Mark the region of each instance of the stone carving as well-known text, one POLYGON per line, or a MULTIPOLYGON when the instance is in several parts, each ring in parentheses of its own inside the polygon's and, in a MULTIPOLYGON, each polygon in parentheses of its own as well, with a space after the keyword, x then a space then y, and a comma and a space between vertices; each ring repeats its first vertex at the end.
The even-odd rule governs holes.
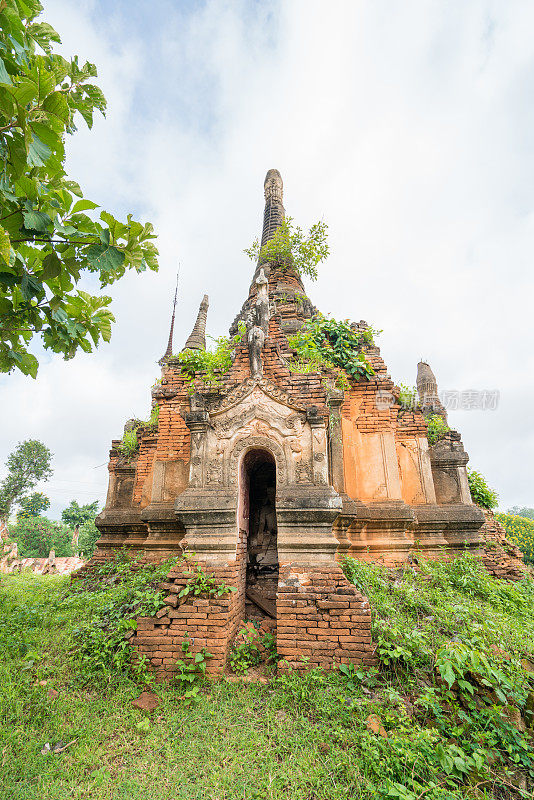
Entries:
POLYGON ((268 332, 269 311, 268 286, 268 282, 263 269, 260 269, 259 275, 255 281, 258 287, 256 300, 247 317, 247 341, 249 354, 251 377, 261 377, 263 374, 263 366, 261 354, 263 349, 268 332))
POLYGON ((221 460, 213 460, 209 462, 206 472, 206 484, 218 484, 222 483, 223 467, 221 460))

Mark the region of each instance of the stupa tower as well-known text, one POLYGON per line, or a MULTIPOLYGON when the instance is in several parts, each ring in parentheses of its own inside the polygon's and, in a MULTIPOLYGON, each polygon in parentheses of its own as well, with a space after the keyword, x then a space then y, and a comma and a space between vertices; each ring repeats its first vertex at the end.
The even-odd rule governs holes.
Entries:
MULTIPOLYGON (((232 594, 184 601, 179 595, 188 578, 180 565, 168 577, 167 611, 155 620, 141 620, 132 643, 162 676, 171 675, 184 636, 189 635, 215 655, 209 669, 221 672, 237 629, 244 618, 261 619, 277 633, 277 651, 292 667, 330 666, 333 660, 373 663, 368 601, 346 580, 339 564, 344 555, 392 564, 404 564, 415 546, 430 558, 478 549, 483 514, 471 504, 466 475, 467 456, 458 433, 451 431, 433 447, 428 446, 426 419, 420 408, 408 410, 383 398, 397 396, 378 347, 362 335, 369 328, 365 322, 353 323, 353 330, 362 334, 359 349, 372 368, 371 376, 356 380, 346 373, 339 389, 339 370, 323 364, 317 372, 301 371, 288 337, 301 329, 316 312, 293 265, 260 260, 253 273, 248 295, 230 331, 235 335, 242 320, 247 331, 215 382, 206 380, 200 366, 193 380, 183 372, 179 357, 172 357, 172 332, 161 381, 151 393, 160 410, 157 427, 137 428, 138 450, 130 457, 123 456, 119 439, 111 444, 109 496, 97 523, 102 534, 94 560, 108 558, 116 546, 125 546, 155 561, 189 549, 204 569, 235 590, 232 594)), ((265 179, 262 245, 273 236, 285 219, 282 178, 277 170, 269 170, 265 179)), ((204 350, 207 303, 205 296, 186 348, 204 350)))

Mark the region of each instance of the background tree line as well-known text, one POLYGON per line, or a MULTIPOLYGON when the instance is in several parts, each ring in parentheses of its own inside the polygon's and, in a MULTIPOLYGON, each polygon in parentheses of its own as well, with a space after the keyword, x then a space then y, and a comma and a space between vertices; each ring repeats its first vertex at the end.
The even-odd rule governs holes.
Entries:
POLYGON ((83 505, 74 500, 62 511, 60 523, 43 516, 50 506, 50 500, 44 493, 34 490, 38 483, 46 481, 52 476, 52 452, 39 440, 30 439, 20 443, 9 456, 6 463, 7 475, 0 484, 0 519, 7 527, 9 538, 17 543, 21 557, 47 557, 52 549, 57 556, 83 555, 90 558, 99 535, 94 521, 99 510, 97 501, 83 505), (15 521, 10 521, 10 517, 16 507, 15 521))

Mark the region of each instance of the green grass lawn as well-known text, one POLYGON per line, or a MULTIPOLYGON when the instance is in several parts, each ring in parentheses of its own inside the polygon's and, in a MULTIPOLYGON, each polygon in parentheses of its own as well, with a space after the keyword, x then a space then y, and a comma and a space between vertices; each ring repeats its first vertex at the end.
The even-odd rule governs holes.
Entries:
POLYGON ((430 566, 419 575, 406 574, 393 583, 382 569, 355 565, 351 577, 367 591, 377 610, 373 619, 382 662, 380 671, 311 672, 304 679, 294 674, 274 675, 268 683, 205 682, 197 702, 185 705, 181 686, 155 686, 161 704, 149 718, 130 704, 141 689, 121 660, 119 668, 89 669, 76 648, 76 629, 83 625, 97 626, 118 588, 71 592, 68 578, 28 575, 3 577, 0 586, 0 716, 1 800, 62 800, 66 798, 168 800, 217 800, 358 798, 393 797, 401 800, 532 797, 534 766, 531 735, 507 723, 499 699, 484 700, 483 691, 505 690, 504 702, 523 710, 532 680, 521 662, 534 652, 533 584, 511 588, 479 574, 469 561, 464 571, 430 566), (60 754, 41 755, 44 744, 76 742, 60 754), (472 664, 474 653, 488 653, 490 673, 472 664), (448 663, 455 674, 451 692, 439 674, 439 663, 446 678, 448 663), (371 715, 377 715, 382 732, 374 732, 371 715), (476 682, 489 675, 488 686, 482 690, 476 682), (491 646, 500 648, 497 657, 489 651, 491 646), (457 686, 462 680, 475 690, 457 686))

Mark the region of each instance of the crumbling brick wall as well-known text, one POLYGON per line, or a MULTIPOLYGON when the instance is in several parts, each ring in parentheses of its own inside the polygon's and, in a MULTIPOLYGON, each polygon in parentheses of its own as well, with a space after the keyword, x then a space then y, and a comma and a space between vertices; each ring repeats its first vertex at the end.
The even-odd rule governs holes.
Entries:
MULTIPOLYGON (((239 592, 209 597, 197 597, 190 595, 179 599, 179 594, 189 581, 189 576, 185 573, 194 568, 194 563, 184 567, 180 565, 171 570, 163 587, 170 594, 165 598, 166 606, 159 611, 156 617, 143 617, 138 619, 136 635, 129 640, 137 654, 147 657, 156 677, 160 679, 171 679, 176 672, 176 661, 182 657, 181 645, 186 638, 190 639, 192 653, 200 652, 204 648, 213 656, 207 660, 207 672, 214 674, 224 670, 230 646, 242 616, 242 599, 239 592)), ((238 563, 213 569, 211 573, 219 583, 234 587, 238 582, 238 563)))
MULTIPOLYGON (((277 649, 286 667, 303 670, 315 667, 331 668, 334 663, 376 664, 371 636, 371 616, 368 600, 346 579, 339 566, 325 565, 310 569, 281 566, 278 591, 276 626, 272 628, 277 640, 277 649)), ((138 655, 145 656, 158 679, 171 679, 176 673, 176 661, 182 657, 181 645, 186 638, 190 640, 192 654, 205 648, 212 656, 207 662, 207 671, 213 675, 224 672, 232 643, 244 617, 244 598, 245 584, 243 564, 245 556, 244 551, 232 565, 215 566, 209 571, 218 582, 234 587, 238 590, 221 596, 180 598, 179 594, 191 578, 187 575, 196 565, 179 565, 171 570, 163 587, 167 591, 166 604, 155 617, 139 617, 136 634, 129 641, 138 655)))
POLYGON ((487 520, 480 529, 480 533, 482 540, 482 561, 488 573, 494 577, 515 581, 520 580, 531 570, 523 561, 520 549, 507 539, 505 530, 491 511, 482 509, 487 520))
POLYGON ((340 567, 325 563, 312 569, 283 566, 280 570, 277 604, 277 651, 288 667, 303 670, 313 667, 331 668, 334 663, 360 663, 369 666, 375 664, 374 649, 371 638, 371 616, 369 602, 345 577, 340 567))

